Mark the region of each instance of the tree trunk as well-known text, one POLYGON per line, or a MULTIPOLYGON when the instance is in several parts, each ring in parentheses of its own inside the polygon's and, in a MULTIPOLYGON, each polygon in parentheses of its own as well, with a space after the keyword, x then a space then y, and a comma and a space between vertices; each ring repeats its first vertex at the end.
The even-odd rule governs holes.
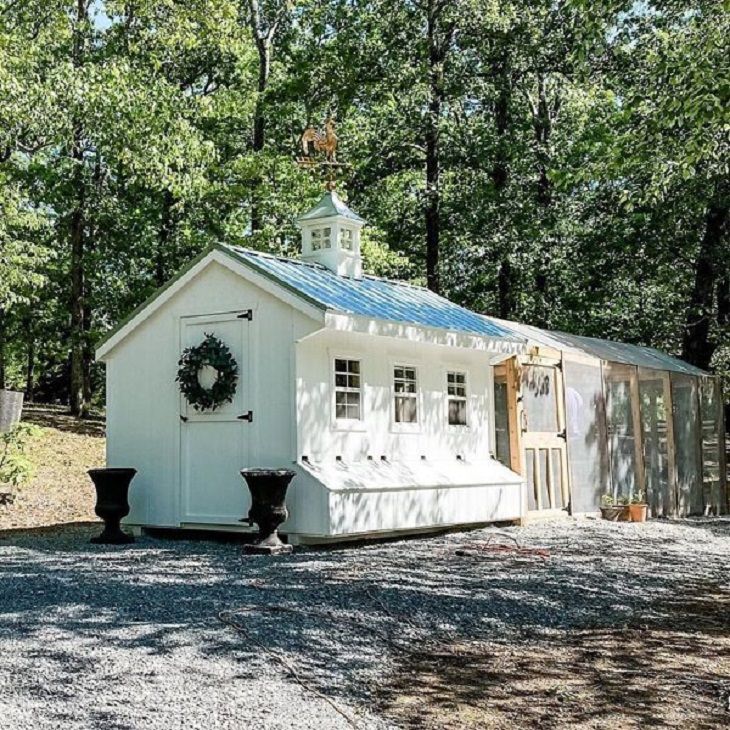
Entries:
MULTIPOLYGON (((263 151, 265 145, 266 119, 264 109, 264 94, 266 90, 270 73, 270 45, 266 39, 257 38, 256 42, 259 59, 259 69, 257 91, 258 91, 254 113, 252 148, 255 154, 263 151)), ((256 178, 253 187, 251 203, 251 231, 255 232, 261 230, 263 226, 259 194, 260 179, 256 178)))
MULTIPOLYGON (((490 174, 498 203, 502 203, 509 181, 509 152, 508 135, 510 127, 510 112, 512 93, 511 72, 508 45, 502 41, 500 51, 492 64, 492 77, 499 85, 494 110, 494 126, 497 139, 495 160, 490 174)), ((499 270, 498 281, 499 317, 509 320, 514 310, 513 273, 509 255, 512 252, 504 250, 499 270)))
POLYGON ((88 403, 84 400, 85 300, 84 232, 85 222, 84 212, 85 194, 83 175, 83 154, 81 148, 80 131, 77 127, 72 155, 77 170, 74 175, 77 198, 70 219, 70 275, 71 281, 70 304, 70 329, 71 345, 69 403, 72 415, 83 416, 88 413, 88 403))
MULTIPOLYGON (((69 404, 73 415, 82 417, 88 414, 89 403, 85 398, 85 355, 87 334, 85 329, 86 285, 84 232, 86 223, 85 218, 86 193, 84 175, 84 135, 81 120, 75 120, 70 155, 73 164, 72 179, 72 188, 75 196, 72 210, 69 217, 70 263, 71 286, 69 307, 70 311, 70 338, 71 342, 70 363, 69 404)), ((75 68, 80 70, 84 61, 84 42, 85 26, 88 20, 87 0, 77 0, 72 61, 75 68)))
POLYGON ((443 65, 445 50, 438 41, 437 30, 439 6, 436 0, 428 0, 427 21, 429 82, 429 100, 425 134, 426 160, 425 222, 426 232, 426 276, 428 288, 438 294, 440 290, 439 261, 440 255, 440 142, 439 127, 444 89, 444 80, 443 65))
MULTIPOLYGON (((264 97, 269 81, 272 50, 279 19, 275 19, 268 24, 262 14, 261 7, 258 0, 248 0, 249 23, 258 55, 258 68, 257 95, 254 113, 253 126, 252 149, 254 153, 261 152, 265 147, 266 121, 264 105, 264 97)), ((261 180, 255 177, 252 183, 251 208, 251 232, 260 231, 263 226, 260 201, 258 196, 261 180)))
POLYGON ((172 192, 166 189, 162 194, 161 215, 160 228, 159 226, 157 249, 155 259, 155 282, 158 287, 163 286, 172 272, 168 266, 170 249, 174 227, 172 211, 174 200, 172 192))
POLYGON ((0 309, 0 390, 6 389, 6 379, 6 315, 4 311, 0 309))
MULTIPOLYGON (((718 195, 708 207, 704 232, 696 262, 694 283, 686 316, 682 355, 685 360, 702 369, 708 369, 717 345, 710 337, 716 283, 722 283, 726 277, 727 255, 723 255, 723 240, 727 234, 730 207, 726 196, 718 195)), ((718 294, 722 297, 722 289, 718 286, 718 294)))
POLYGON ((26 389, 25 400, 28 402, 34 402, 35 375, 36 355, 36 343, 35 334, 30 317, 26 322, 26 389))

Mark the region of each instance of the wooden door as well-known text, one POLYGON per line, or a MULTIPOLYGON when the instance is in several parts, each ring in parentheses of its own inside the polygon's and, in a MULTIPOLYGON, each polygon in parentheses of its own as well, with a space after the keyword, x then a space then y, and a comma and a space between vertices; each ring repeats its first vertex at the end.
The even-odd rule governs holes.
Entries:
MULTIPOLYGON (((181 452, 180 472, 181 484, 181 523, 232 525, 240 526, 239 520, 247 514, 250 504, 249 494, 240 475, 240 469, 250 466, 250 445, 256 423, 250 408, 249 356, 250 320, 246 313, 235 312, 182 318, 180 335, 181 349, 200 344, 207 333, 212 333, 228 346, 238 365, 238 380, 234 400, 213 410, 198 411, 181 396, 180 404, 181 452)), ((200 373, 201 381, 205 377, 215 375, 200 373)))
POLYGON ((520 426, 523 473, 527 481, 528 510, 542 512, 569 510, 570 494, 567 465, 565 416, 562 377, 560 371, 561 361, 557 358, 531 356, 519 359, 519 373, 518 418, 520 426))

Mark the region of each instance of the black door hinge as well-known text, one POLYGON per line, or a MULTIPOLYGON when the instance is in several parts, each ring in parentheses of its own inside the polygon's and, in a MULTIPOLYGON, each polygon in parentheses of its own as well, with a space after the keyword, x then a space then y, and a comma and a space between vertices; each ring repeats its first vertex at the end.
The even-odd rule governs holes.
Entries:
POLYGON ((253 411, 249 410, 244 414, 237 416, 238 420, 248 421, 250 423, 254 422, 253 421, 253 411))
POLYGON ((558 437, 562 439, 567 440, 567 433, 565 427, 562 431, 557 434, 557 438, 558 437))
POLYGON ((237 319, 245 319, 249 321, 253 320, 253 309, 249 309, 244 312, 238 315, 237 319))
POLYGON ((188 422, 188 417, 184 415, 180 415, 180 420, 183 422, 188 422))

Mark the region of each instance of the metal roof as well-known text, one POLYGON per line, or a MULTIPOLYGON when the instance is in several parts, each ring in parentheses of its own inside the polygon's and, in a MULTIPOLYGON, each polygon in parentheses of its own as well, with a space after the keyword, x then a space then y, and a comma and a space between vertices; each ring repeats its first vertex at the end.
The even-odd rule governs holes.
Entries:
POLYGON ((453 303, 425 288, 369 276, 358 279, 341 276, 318 263, 282 258, 232 245, 221 245, 222 249, 229 251, 236 259, 274 280, 320 308, 369 318, 406 323, 488 337, 496 337, 522 341, 524 339, 505 327, 453 303))
POLYGON ((558 331, 544 330, 537 327, 490 317, 485 318, 492 322, 507 327, 533 342, 562 351, 572 351, 591 356, 604 361, 674 372, 697 376, 704 376, 710 374, 678 358, 651 347, 642 346, 603 339, 574 335, 558 331))
POLYGON ((328 191, 322 197, 318 203, 309 211, 300 216, 297 220, 301 222, 336 216, 341 216, 358 223, 365 224, 365 220, 349 209, 334 191, 328 191))

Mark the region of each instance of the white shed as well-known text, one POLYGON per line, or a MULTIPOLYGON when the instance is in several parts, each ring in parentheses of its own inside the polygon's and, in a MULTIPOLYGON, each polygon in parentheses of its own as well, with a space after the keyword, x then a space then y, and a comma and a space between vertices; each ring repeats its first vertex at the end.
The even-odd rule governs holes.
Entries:
POLYGON ((130 466, 139 470, 129 497, 132 505, 128 526, 248 530, 239 520, 247 514, 250 496, 238 472, 244 467, 293 467, 297 473, 288 495, 289 520, 281 527, 291 542, 315 542, 523 518, 527 506, 523 479, 494 459, 493 364, 525 350, 524 340, 506 328, 453 304, 423 288, 362 275, 359 236, 363 222, 332 191, 301 219, 302 259, 284 259, 233 246, 217 245, 202 255, 137 310, 99 346, 96 357, 107 364, 108 466, 130 466), (215 409, 198 411, 181 395, 176 378, 179 358, 184 349, 198 344, 210 333, 228 346, 239 367, 234 400, 215 409))

